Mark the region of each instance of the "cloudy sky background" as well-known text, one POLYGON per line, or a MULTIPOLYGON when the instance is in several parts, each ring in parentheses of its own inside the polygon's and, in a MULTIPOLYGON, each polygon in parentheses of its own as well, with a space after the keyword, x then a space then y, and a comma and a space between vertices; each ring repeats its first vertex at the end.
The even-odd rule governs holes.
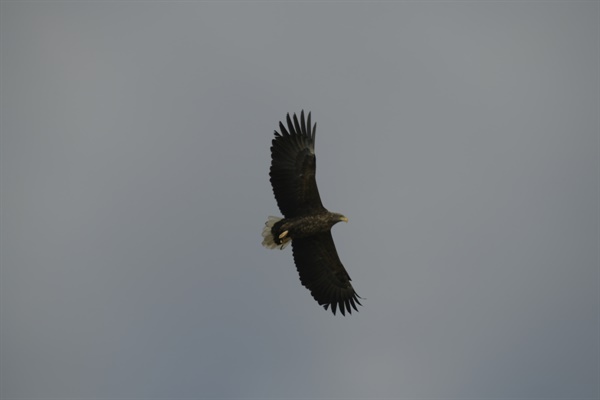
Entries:
POLYGON ((222 398, 595 398, 599 397, 599 183, 600 3, 594 1, 522 2, 108 2, 2 2, 0 18, 1 149, 0 394, 1 398, 126 398, 159 397, 222 398), (359 294, 366 298, 359 313, 343 317, 322 310, 300 284, 290 251, 269 251, 260 246, 262 226, 268 215, 279 215, 268 180, 270 140, 279 120, 304 108, 317 120, 317 179, 325 207, 348 215, 350 222, 333 228, 337 248, 359 294))

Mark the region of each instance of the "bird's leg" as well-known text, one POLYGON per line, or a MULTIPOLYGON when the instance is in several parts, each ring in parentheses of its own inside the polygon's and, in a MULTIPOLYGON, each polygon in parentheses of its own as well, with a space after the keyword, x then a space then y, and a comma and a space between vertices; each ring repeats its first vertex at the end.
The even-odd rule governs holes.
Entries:
POLYGON ((287 235, 289 234, 289 230, 286 230, 282 232, 278 237, 280 241, 281 247, 282 250, 288 241, 289 242, 292 239, 287 235))
MULTIPOLYGON (((280 249, 283 249, 288 242, 292 240, 291 239, 290 237, 282 237, 284 238, 280 239, 280 245, 281 245, 280 249)), ((287 234, 287 231, 283 232, 287 234)))

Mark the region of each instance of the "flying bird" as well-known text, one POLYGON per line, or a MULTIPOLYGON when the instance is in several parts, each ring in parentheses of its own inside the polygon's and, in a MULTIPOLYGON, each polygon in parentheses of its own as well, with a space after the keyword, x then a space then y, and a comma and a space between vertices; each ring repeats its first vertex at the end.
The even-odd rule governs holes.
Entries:
POLYGON ((315 150, 315 142, 316 122, 311 128, 311 115, 309 111, 306 122, 302 110, 299 120, 295 113, 292 118, 287 114, 287 128, 279 121, 280 132, 275 131, 271 149, 270 180, 275 198, 284 218, 269 216, 262 233, 264 246, 271 249, 286 247, 291 241, 294 260, 302 285, 308 289, 315 300, 327 310, 330 306, 334 316, 338 308, 343 316, 347 310, 350 315, 353 309, 358 311, 357 304, 362 305, 351 283, 351 278, 339 259, 331 233, 331 227, 341 221, 349 221, 344 215, 327 211, 321 201, 315 178, 316 165, 315 150))

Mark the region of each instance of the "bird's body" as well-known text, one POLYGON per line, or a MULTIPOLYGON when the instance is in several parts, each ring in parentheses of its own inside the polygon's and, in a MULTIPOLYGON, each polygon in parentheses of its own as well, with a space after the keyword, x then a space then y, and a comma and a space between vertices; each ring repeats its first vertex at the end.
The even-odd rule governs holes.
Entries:
POLYGON ((330 230, 335 223, 348 220, 340 214, 325 212, 316 214, 282 219, 277 220, 270 228, 270 232, 273 236, 275 245, 280 246, 285 246, 290 239, 299 239, 308 237, 330 230))
POLYGON ((359 299, 350 282, 350 278, 339 258, 330 231, 333 225, 341 221, 349 221, 343 215, 330 212, 323 207, 315 180, 316 161, 314 150, 316 123, 312 128, 310 112, 306 123, 302 112, 299 120, 294 113, 293 120, 287 115, 287 130, 280 121, 280 134, 276 130, 271 149, 272 160, 270 171, 271 182, 276 200, 284 218, 269 217, 263 230, 263 245, 268 248, 283 248, 291 242, 296 266, 300 276, 301 283, 310 290, 316 301, 327 309, 330 305, 334 315, 338 307, 344 316, 346 311, 357 310, 356 304, 360 304, 359 299))

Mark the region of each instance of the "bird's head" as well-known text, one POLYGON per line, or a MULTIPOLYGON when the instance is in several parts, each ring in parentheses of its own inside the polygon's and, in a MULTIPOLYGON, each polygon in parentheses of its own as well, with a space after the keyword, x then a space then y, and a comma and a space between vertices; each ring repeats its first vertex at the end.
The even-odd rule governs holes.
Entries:
POLYGON ((348 222, 348 218, 341 214, 337 213, 332 213, 333 224, 335 224, 342 221, 344 222, 348 222))

